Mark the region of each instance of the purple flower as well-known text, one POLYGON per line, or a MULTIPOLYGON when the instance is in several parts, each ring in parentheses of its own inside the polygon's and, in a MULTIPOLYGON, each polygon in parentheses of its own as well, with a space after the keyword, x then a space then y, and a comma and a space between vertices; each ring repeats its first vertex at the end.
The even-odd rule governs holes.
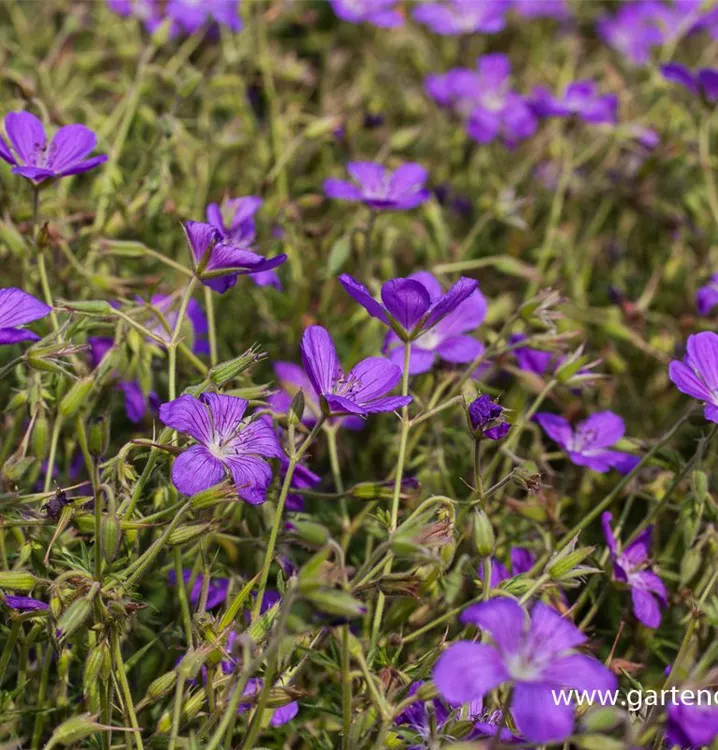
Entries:
POLYGON ((471 361, 482 352, 482 344, 463 333, 475 329, 483 320, 486 310, 486 301, 478 290, 478 284, 475 280, 463 277, 444 294, 439 283, 430 273, 421 272, 406 278, 397 278, 382 284, 380 304, 362 284, 347 274, 342 274, 339 279, 346 291, 374 317, 378 318, 391 329, 383 347, 393 361, 403 363, 403 350, 391 351, 399 340, 414 341, 410 363, 410 373, 414 374, 429 371, 436 356, 450 362, 462 363, 471 361))
POLYGON ((0 158, 13 166, 12 172, 28 179, 37 185, 48 179, 79 174, 100 165, 108 159, 106 154, 84 159, 97 145, 96 135, 85 126, 77 124, 64 126, 58 129, 49 145, 42 122, 35 116, 28 112, 11 112, 5 118, 5 130, 12 149, 0 135, 0 158))
MULTIPOLYGON (((229 587, 229 580, 225 578, 220 578, 216 579, 210 579, 207 596, 206 609, 211 610, 223 603, 226 600, 229 587)), ((190 602, 193 606, 198 604, 201 596, 204 578, 202 574, 198 573, 195 576, 194 583, 190 595, 190 602)), ((185 584, 189 583, 192 578, 192 570, 188 569, 183 569, 182 576, 185 584)), ((170 585, 176 585, 177 581, 175 570, 170 570, 168 576, 168 581, 170 585)))
POLYGON ((5 594, 3 598, 5 605, 9 608, 17 611, 24 612, 42 610, 48 610, 48 604, 33 598, 25 596, 20 596, 5 594))
POLYGON ((331 7, 338 18, 351 23, 361 23, 365 22, 381 28, 390 28, 403 25, 404 19, 400 12, 394 9, 398 0, 330 0, 331 7))
MULTIPOLYGON (((501 583, 513 577, 527 572, 532 568, 535 561, 535 556, 530 550, 520 547, 513 547, 510 554, 512 573, 498 560, 492 558, 491 575, 491 579, 490 583, 491 589, 498 587, 501 583)), ((478 577, 483 583, 483 565, 478 568, 478 577)))
POLYGON ((518 729, 530 742, 545 743, 562 740, 572 733, 574 706, 558 704, 551 691, 567 688, 578 690, 616 690, 617 681, 610 671, 594 658, 574 651, 588 639, 570 622, 562 618, 555 610, 539 601, 533 606, 530 619, 520 605, 512 599, 501 597, 471 606, 462 613, 461 623, 478 625, 492 637, 494 645, 462 640, 453 644, 440 656, 434 668, 433 679, 442 697, 450 703, 458 704, 476 701, 505 682, 513 683, 510 710, 518 729))
POLYGON ((598 24, 598 32, 603 41, 635 63, 640 64, 645 64, 649 62, 652 49, 662 43, 664 38, 657 19, 657 8, 663 4, 650 0, 645 1, 625 3, 620 5, 617 12, 614 16, 607 16, 601 19, 598 24))
POLYGON ((508 57, 502 54, 490 54, 477 59, 477 71, 457 67, 443 75, 429 75, 425 82, 426 92, 441 106, 450 107, 467 120, 467 131, 470 137, 483 145, 499 138, 511 149, 520 141, 533 135, 538 127, 537 119, 527 101, 517 93, 511 90, 509 81, 511 66, 508 57))
POLYGON ((536 87, 531 98, 531 105, 535 113, 541 117, 570 117, 575 116, 587 123, 599 124, 604 123, 615 124, 617 120, 618 99, 614 94, 608 94, 602 95, 598 93, 596 82, 589 80, 580 80, 568 85, 559 97, 554 96, 546 87, 536 87))
POLYGON ((570 17, 571 13, 564 0, 512 0, 512 7, 521 17, 526 18, 551 17, 559 20, 563 20, 570 17))
POLYGON ((703 316, 707 316, 718 304, 718 274, 714 274, 710 279, 707 285, 700 287, 697 292, 695 300, 698 313, 703 316))
POLYGON ((174 461, 171 478, 179 491, 191 495, 218 484, 230 473, 239 497, 253 505, 262 504, 273 474, 265 458, 281 458, 283 452, 274 432, 264 419, 242 423, 248 402, 241 398, 215 393, 203 393, 199 398, 186 394, 160 406, 160 418, 166 425, 195 439, 197 443, 180 454, 174 461))
POLYGON ((676 387, 683 393, 704 402, 704 416, 709 421, 718 423, 718 334, 709 331, 705 331, 688 337, 687 346, 687 353, 682 361, 672 361, 669 366, 669 377, 676 387))
MULTIPOLYGON (((549 368, 554 356, 552 352, 525 347, 518 347, 513 350, 519 369, 539 375, 543 375, 549 368)), ((513 334, 509 340, 509 344, 514 344, 524 340, 527 338, 524 334, 513 334)))
POLYGON ((708 103, 715 103, 718 99, 718 69, 704 68, 694 72, 682 65, 675 63, 671 63, 661 66, 661 73, 665 79, 683 86, 693 94, 702 96, 708 103))
MULTIPOLYGON (((297 716, 299 708, 297 701, 293 701, 274 710, 271 715, 270 721, 270 725, 275 728, 283 725, 287 723, 297 716)), ((258 695, 263 686, 263 680, 260 678, 251 678, 247 682, 242 695, 248 697, 258 695)), ((249 702, 239 704, 237 713, 240 714, 250 709, 253 704, 249 702)))
POLYGON ((424 187, 428 176, 426 170, 418 164, 408 163, 391 172, 381 164, 370 162, 349 162, 347 166, 347 171, 354 182, 350 182, 331 178, 324 181, 324 192, 328 198, 356 202, 362 202, 374 210, 407 210, 415 208, 430 198, 430 191, 424 187))
POLYGON ((213 224, 188 221, 183 225, 189 246, 192 268, 202 283, 221 294, 225 292, 235 284, 238 276, 272 270, 287 259, 286 253, 268 259, 250 250, 251 239, 243 237, 238 240, 223 237, 220 231, 213 224))
POLYGON ((493 401, 489 395, 481 394, 468 406, 468 413, 471 427, 477 437, 484 437, 493 440, 498 440, 504 437, 510 429, 510 425, 502 419, 503 407, 493 401))
MULTIPOLYGON (((242 198, 226 199, 221 207, 216 203, 209 204, 206 209, 207 222, 216 228, 224 240, 232 240, 240 246, 251 246, 254 242, 256 235, 256 228, 253 216, 263 203, 261 198, 254 196, 248 196, 242 198), (229 223, 225 223, 225 216, 229 216, 229 223)), ((271 286, 281 290, 282 286, 276 271, 269 270, 250 274, 250 278, 259 286, 271 286)))
POLYGON ((624 474, 630 472, 639 462, 639 458, 628 453, 608 449, 622 438, 626 429, 622 418, 610 411, 597 412, 575 426, 575 431, 563 417, 545 412, 537 414, 535 418, 547 434, 565 450, 570 460, 578 466, 585 466, 597 472, 604 473, 613 468, 624 474))
POLYGON ((660 624, 661 618, 660 605, 667 606, 667 594, 665 586, 659 576, 650 570, 648 561, 652 539, 653 527, 649 526, 634 541, 621 551, 611 528, 612 516, 610 512, 604 512, 601 517, 602 530, 611 555, 615 579, 625 583, 630 587, 634 613, 639 621, 650 628, 657 628, 660 624))
POLYGON ((242 20, 239 12, 240 0, 203 0, 199 2, 195 0, 168 0, 165 13, 167 18, 171 18, 173 22, 173 31, 182 30, 188 34, 192 34, 211 24, 223 26, 234 32, 240 31, 242 27, 242 20))
POLYGON ((331 337, 323 327, 314 325, 306 329, 301 342, 301 351, 304 367, 316 395, 321 401, 324 412, 363 416, 372 413, 393 411, 409 404, 412 399, 408 396, 386 396, 401 380, 401 369, 384 358, 370 357, 358 363, 348 374, 344 375, 331 337))
POLYGON ((442 35, 456 35, 480 32, 485 33, 497 33, 505 27, 505 14, 510 6, 509 0, 444 0, 444 2, 434 2, 422 3, 414 10, 413 15, 415 20, 428 26, 436 33, 442 35))
MULTIPOLYGON (((718 733, 718 708, 711 705, 696 705, 696 690, 690 690, 683 699, 683 690, 679 694, 678 700, 670 702, 667 711, 666 735, 667 745, 672 746, 678 745, 684 748, 694 748, 709 747, 718 733)), ((712 688, 709 692, 713 694, 712 688)))
POLYGON ((31 331, 19 327, 23 325, 45 317, 51 312, 51 308, 34 297, 17 288, 5 288, 0 290, 0 345, 12 344, 24 341, 35 341, 41 339, 38 335, 31 331))

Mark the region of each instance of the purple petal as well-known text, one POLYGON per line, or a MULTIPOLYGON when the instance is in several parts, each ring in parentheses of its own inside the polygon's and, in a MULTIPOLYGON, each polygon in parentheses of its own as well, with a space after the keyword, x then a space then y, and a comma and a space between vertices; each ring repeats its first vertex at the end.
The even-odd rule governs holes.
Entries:
POLYGON ((298 702, 294 701, 290 703, 278 708, 274 711, 270 720, 270 725, 273 727, 279 727, 289 722, 297 716, 299 709, 298 702))
POLYGON ((563 740, 572 733, 574 710, 573 706, 560 705, 554 698, 550 687, 542 683, 530 683, 522 682, 515 685, 512 697, 510 709, 520 733, 532 742, 542 744, 563 740))
POLYGON ((69 176, 86 172, 108 161, 108 157, 106 154, 102 154, 83 161, 77 162, 57 173, 59 177, 69 176))
POLYGON ((185 394, 170 402, 162 404, 159 411, 160 418, 164 424, 180 432, 190 435, 198 441, 208 445, 212 440, 212 426, 208 410, 201 401, 192 396, 185 394))
POLYGON ((661 614, 659 605, 657 600, 650 592, 643 589, 635 588, 631 588, 631 596, 633 605, 633 609, 637 619, 649 628, 655 628, 659 627, 661 620, 661 614))
POLYGON ((535 561, 535 557, 531 551, 527 549, 519 547, 516 547, 511 550, 511 564, 514 575, 518 575, 523 573, 527 573, 533 566, 535 561))
POLYGON ((284 455, 274 429, 263 419, 256 419, 241 430, 230 442, 231 448, 237 453, 254 454, 269 458, 282 458, 284 455))
POLYGON ((669 378, 680 391, 685 394, 702 401, 711 400, 712 394, 703 381, 697 377, 693 370, 683 362, 675 360, 669 364, 669 378))
POLYGON ((390 180, 390 191, 392 195, 398 196, 402 196, 411 201, 415 201, 421 197, 420 203, 426 199, 426 191, 423 189, 428 177, 426 169, 417 164, 410 163, 401 166, 395 170, 390 180))
POLYGON ((208 407, 211 414, 213 431, 223 442, 236 434, 246 410, 248 402, 242 398, 218 393, 202 393, 199 400, 208 407))
POLYGON ((688 337, 687 350, 691 363, 700 374, 707 387, 712 391, 718 390, 718 335, 711 331, 705 331, 688 337))
POLYGON ((372 357, 361 361, 346 375, 346 380, 350 385, 351 398, 361 405, 365 405, 374 400, 383 396, 395 387, 401 379, 401 369, 383 357, 372 357))
POLYGON ((341 369, 333 342, 328 332, 323 327, 315 325, 306 329, 303 335, 300 347, 304 369, 317 395, 320 396, 331 392, 334 383, 341 374, 341 369))
POLYGON ((570 444, 573 439, 573 431, 569 423, 562 417, 549 413, 542 412, 535 415, 535 419, 550 438, 556 442, 562 447, 565 448, 570 444))
POLYGON ((676 63, 672 63, 661 66, 661 73, 666 80, 682 85, 693 93, 698 95, 698 86, 694 77, 690 70, 684 66, 676 63))
POLYGON ((375 300, 366 288, 366 287, 347 274, 343 274, 339 276, 339 281, 352 298, 365 308, 370 315, 377 318, 388 325, 389 321, 386 312, 380 303, 375 300))
POLYGON ((357 201, 362 200, 362 195, 360 191, 356 186, 349 182, 342 180, 331 178, 325 180, 323 184, 324 192, 327 197, 333 199, 352 201, 357 201))
POLYGON ((633 588, 649 591, 657 596, 661 604, 666 606, 668 602, 668 594, 665 585, 659 576, 650 570, 643 570, 630 574, 629 585, 633 588))
POLYGON ((487 303, 485 298, 478 288, 473 294, 457 306, 457 308, 438 323, 437 327, 443 336, 453 336, 473 331, 481 325, 486 315, 487 309, 487 303))
POLYGON ((225 476, 223 464, 208 451, 204 446, 194 445, 175 458, 172 468, 172 480, 176 488, 181 492, 187 495, 192 495, 209 488, 221 482, 225 476))
POLYGON ((629 545, 625 549, 622 554, 622 557, 635 567, 639 566, 648 560, 652 541, 653 527, 649 526, 629 545))
POLYGON ((26 341, 37 341, 41 337, 31 331, 17 328, 0 328, 0 345, 8 345, 26 341))
POLYGON ((435 664, 432 677, 440 695, 452 705, 459 705, 478 700, 509 678, 509 674, 495 649, 488 645, 464 641, 460 641, 451 645, 439 658, 435 664))
POLYGON ((40 151, 44 150, 46 146, 46 138, 43 124, 36 116, 28 112, 10 112, 5 119, 5 129, 12 146, 23 164, 27 166, 35 166, 36 158, 40 151))
POLYGON ((342 396, 327 394, 325 398, 332 414, 351 414, 359 416, 365 416, 368 412, 366 408, 358 404, 352 399, 342 396))
POLYGON ((446 316, 455 310, 478 289, 478 283, 476 280, 463 277, 449 289, 447 293, 430 307, 427 317, 422 327, 427 330, 437 324, 446 316))
POLYGON ((585 420, 577 424, 575 431, 577 444, 581 444, 581 450, 584 451, 611 446, 623 437, 625 430, 624 420, 614 413, 609 411, 604 411, 593 414, 585 420))
POLYGON ((463 611, 460 617, 461 622, 473 624, 488 632, 503 653, 510 654, 518 651, 527 622, 526 614, 522 607, 513 599, 499 597, 469 607, 463 611))
POLYGON ((419 282, 426 290, 429 294, 431 303, 433 303, 440 299, 444 293, 441 285, 434 275, 426 271, 420 271, 410 275, 408 278, 419 282))
POLYGON ((227 456, 225 460, 231 472, 238 495, 249 504, 256 505, 264 503, 266 499, 266 493, 272 478, 272 472, 268 464, 261 459, 248 455, 238 455, 236 456, 227 456))
POLYGON ((472 139, 481 144, 487 144, 492 142, 498 137, 501 127, 501 123, 500 114, 496 111, 477 106, 472 111, 467 126, 467 133, 472 139))
POLYGON ((712 69, 701 69, 698 74, 698 84, 706 100, 711 103, 718 101, 718 70, 712 69))
POLYGON ((0 289, 0 328, 10 328, 21 325, 43 318, 51 312, 51 308, 36 298, 17 288, 0 289))
POLYGON ((146 399, 138 382, 136 381, 122 381, 118 384, 124 393, 125 407, 126 414, 129 420, 135 424, 141 422, 144 416, 147 405, 146 399))
POLYGON ((616 689, 618 682, 615 676, 603 664, 593 657, 577 653, 565 656, 551 662, 544 670, 542 674, 542 680, 565 687, 581 690, 611 691, 616 689))
POLYGON ((617 554, 617 542, 611 526, 612 516, 610 512, 607 511, 601 514, 601 524, 604 537, 612 556, 615 558, 617 554))
POLYGON ((10 165, 17 166, 17 162, 8 145, 0 134, 0 157, 10 165))
POLYGON ((188 221, 182 225, 186 235, 189 246, 191 250, 192 259, 195 266, 201 262, 205 255, 213 245, 221 240, 221 236, 217 229, 210 224, 200 222, 188 221))
POLYGON ((699 288, 696 294, 696 306, 699 314, 706 317, 718 303, 718 288, 714 282, 699 288))
POLYGON ((347 164, 347 170, 353 180, 360 185, 362 196, 363 197, 368 193, 374 195, 381 195, 385 193, 387 173, 386 169, 383 165, 372 162, 351 162, 347 164))
POLYGON ((221 209, 217 203, 209 203, 206 208, 206 216, 207 222, 218 230, 221 234, 223 238, 227 236, 227 231, 225 227, 221 209))
POLYGON ((446 339, 439 344, 435 351, 440 358, 448 362, 460 364, 469 363, 478 357, 485 349, 484 345, 477 340, 469 336, 461 335, 446 339))
POLYGON ((96 147, 97 141, 96 135, 83 125, 76 124, 61 127, 56 133, 51 143, 49 165, 58 173, 78 163, 96 147))
POLYGON ((539 660, 548 660, 559 654, 582 644, 588 639, 573 623, 563 617, 554 609, 538 601, 534 606, 531 615, 531 624, 529 630, 528 638, 532 648, 532 654, 539 660))
POLYGON ((382 300, 386 309, 402 326, 409 333, 414 326, 428 310, 431 304, 429 293, 422 284, 417 281, 409 279, 395 279, 383 284, 381 292, 382 300))

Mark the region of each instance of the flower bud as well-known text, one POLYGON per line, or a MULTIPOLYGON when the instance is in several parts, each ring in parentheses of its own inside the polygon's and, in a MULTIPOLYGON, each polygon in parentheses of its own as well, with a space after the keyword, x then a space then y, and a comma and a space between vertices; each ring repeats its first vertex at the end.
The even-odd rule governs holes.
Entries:
POLYGON ((148 687, 144 700, 145 703, 155 702, 171 692, 174 688, 177 680, 177 672, 173 670, 164 674, 152 681, 148 687))
POLYGON ((267 356, 261 352, 257 348, 253 347, 237 357, 231 360, 217 364, 211 368, 208 375, 211 382, 221 387, 258 362, 264 359, 267 356))
POLYGON ((74 601, 63 614, 57 624, 56 634, 58 639, 65 639, 84 625, 91 613, 92 605, 90 597, 82 597, 74 601))
POLYGON ((0 589, 8 589, 22 591, 31 591, 39 583, 39 579, 31 573, 26 571, 0 571, 0 589))
POLYGON ((222 502, 236 499, 237 492, 233 485, 228 483, 223 483, 209 488, 193 495, 190 499, 190 504, 193 509, 197 510, 212 507, 222 502))
POLYGON ((122 532, 120 520, 115 513, 109 513, 103 515, 101 519, 101 546, 103 557, 109 565, 113 562, 119 548, 122 532))
POLYGON ((169 534, 167 541, 168 546, 179 546, 206 536, 213 527, 213 523, 199 523, 179 527, 169 534))
POLYGON ((326 588, 320 588, 310 591, 305 595, 309 602, 318 609, 323 612, 335 616, 353 618, 366 614, 368 608, 360 601, 344 591, 326 588))
POLYGON ((39 459, 45 458, 49 445, 49 422, 43 410, 37 417, 33 426, 32 439, 32 449, 33 455, 39 459))
POLYGON ((18 482, 37 464, 37 459, 33 456, 17 456, 13 455, 8 458, 3 465, 2 470, 3 475, 11 482, 18 482))
POLYGON ((577 537, 572 542, 559 552, 553 555, 546 567, 546 571, 552 579, 559 581, 569 581, 598 571, 597 569, 581 565, 584 560, 593 553, 595 547, 584 547, 576 548, 577 537))
POLYGON ((493 555, 495 548, 495 535, 490 521, 486 513, 482 510, 479 510, 475 513, 473 526, 474 542, 478 555, 483 558, 489 557, 493 555))
POLYGON ((110 435, 110 418, 109 414, 104 414, 97 417, 93 417, 89 420, 88 429, 88 448, 90 455, 95 458, 99 458, 105 455, 109 447, 110 435))
POLYGON ((105 731, 109 728, 97 723, 89 713, 86 713, 67 720, 58 726, 53 733, 46 747, 47 749, 56 745, 72 745, 83 739, 101 731, 105 731))
POLYGON ((83 678, 83 686, 85 694, 88 694, 100 680, 101 676, 106 672, 106 663, 109 659, 111 669, 111 659, 109 647, 105 640, 96 645, 89 651, 85 662, 83 678))
POLYGON ((88 398, 94 386, 94 378, 89 376, 75 382, 59 403, 59 413, 65 418, 69 418, 73 416, 82 408, 87 405, 88 398))
POLYGON ((101 315, 110 315, 113 311, 111 306, 108 301, 102 300, 74 301, 63 301, 58 302, 58 307, 74 312, 101 315))
POLYGON ((292 400, 288 414, 288 424, 297 426, 301 422, 305 408, 305 399, 303 390, 300 389, 294 396, 292 400))
POLYGON ((303 542, 312 546, 321 546, 325 544, 329 541, 330 537, 329 531, 322 525, 315 522, 304 520, 294 520, 285 524, 286 530, 294 533, 303 542))
POLYGON ((8 412, 15 411, 24 407, 28 403, 29 399, 28 393, 25 391, 19 391, 15 393, 9 401, 6 408, 8 412))

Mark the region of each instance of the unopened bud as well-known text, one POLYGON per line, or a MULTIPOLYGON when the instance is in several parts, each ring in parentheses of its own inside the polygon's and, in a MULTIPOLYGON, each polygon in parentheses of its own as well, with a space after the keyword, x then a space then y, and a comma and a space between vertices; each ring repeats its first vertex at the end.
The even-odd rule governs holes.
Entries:
POLYGON ((122 532, 120 520, 115 513, 109 514, 102 515, 101 522, 101 546, 103 557, 109 565, 113 562, 119 548, 122 532))
POLYGON ((475 512, 473 527, 474 539, 475 547, 479 556, 483 558, 489 557, 494 554, 495 546, 495 535, 490 521, 486 513, 482 509, 475 512))
POLYGON ((62 301, 58 303, 58 306, 70 311, 89 314, 106 315, 110 315, 113 311, 111 305, 106 300, 89 300, 87 301, 62 301))
POLYGON ((91 455, 95 458, 99 458, 105 455, 108 449, 110 440, 110 418, 109 414, 104 414, 97 417, 90 418, 88 426, 88 449, 91 455))
POLYGON ((212 507, 222 502, 236 499, 237 492, 234 486, 228 483, 223 483, 209 488, 193 495, 190 499, 190 504, 193 509, 197 510, 212 507))
POLYGON ((144 700, 147 703, 154 702, 168 694, 174 689, 177 679, 177 672, 173 670, 155 679, 148 687, 144 700))
POLYGON ((20 591, 31 591, 39 583, 39 579, 30 572, 22 571, 0 571, 0 589, 8 589, 20 591))
POLYGON ((37 464, 37 459, 33 456, 10 456, 3 465, 2 472, 9 481, 14 483, 19 481, 37 464))
POLYGON ((305 399, 303 390, 300 389, 294 396, 292 400, 288 414, 288 424, 297 426, 301 422, 305 408, 305 399))
POLYGON ((338 590, 326 588, 319 588, 313 590, 306 594, 306 597, 311 604, 321 611, 331 615, 350 618, 357 617, 366 614, 367 608, 363 603, 346 592, 338 590))
POLYGON ((209 379, 216 385, 221 386, 232 380, 265 357, 258 349, 253 347, 246 351, 242 354, 235 358, 218 364, 212 367, 209 372, 209 379))
POLYGON ((94 386, 94 379, 91 377, 86 377, 75 382, 60 402, 59 407, 59 411, 62 416, 66 418, 72 417, 82 408, 87 405, 88 398, 94 386))
POLYGON ((597 571, 596 569, 580 565, 584 560, 593 553, 595 547, 585 547, 575 548, 576 540, 558 553, 554 555, 547 565, 546 570, 552 579, 559 581, 564 581, 571 580, 597 571))
POLYGON ((314 546, 322 546, 328 542, 330 538, 329 530, 324 526, 315 522, 304 520, 294 520, 287 523, 285 527, 287 531, 293 532, 304 543, 314 546))
POLYGON ((86 658, 83 679, 83 685, 85 694, 87 694, 94 688, 101 678, 106 672, 106 662, 111 659, 109 647, 105 640, 91 648, 86 658))
POLYGON ((74 601, 63 614, 57 624, 56 634, 58 639, 65 639, 82 627, 91 614, 92 605, 90 597, 83 597, 74 601))
POLYGON ((33 455, 39 459, 45 458, 49 445, 49 422, 43 410, 37 417, 33 426, 32 439, 32 449, 33 455))
POLYGON ((178 528, 169 534, 167 541, 168 546, 178 546, 205 537, 214 526, 210 523, 202 523, 198 524, 192 524, 178 528))
POLYGON ((67 720, 58 726, 53 733, 46 747, 48 748, 57 745, 72 745, 83 739, 101 731, 105 731, 110 728, 96 722, 94 717, 88 713, 86 713, 67 720))

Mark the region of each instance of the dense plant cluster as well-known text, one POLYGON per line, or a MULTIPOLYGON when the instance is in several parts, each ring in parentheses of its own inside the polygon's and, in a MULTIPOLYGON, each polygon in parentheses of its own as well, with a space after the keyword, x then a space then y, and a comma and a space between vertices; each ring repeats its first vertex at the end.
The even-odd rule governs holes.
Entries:
POLYGON ((715 182, 718 9, 699 0, 639 0, 615 4, 564 0, 307 0, 138 0, 5 2, 0 4, 0 694, 0 745, 4 748, 469 748, 574 746, 589 750, 711 746, 718 739, 716 434, 718 427, 718 195, 715 182))

